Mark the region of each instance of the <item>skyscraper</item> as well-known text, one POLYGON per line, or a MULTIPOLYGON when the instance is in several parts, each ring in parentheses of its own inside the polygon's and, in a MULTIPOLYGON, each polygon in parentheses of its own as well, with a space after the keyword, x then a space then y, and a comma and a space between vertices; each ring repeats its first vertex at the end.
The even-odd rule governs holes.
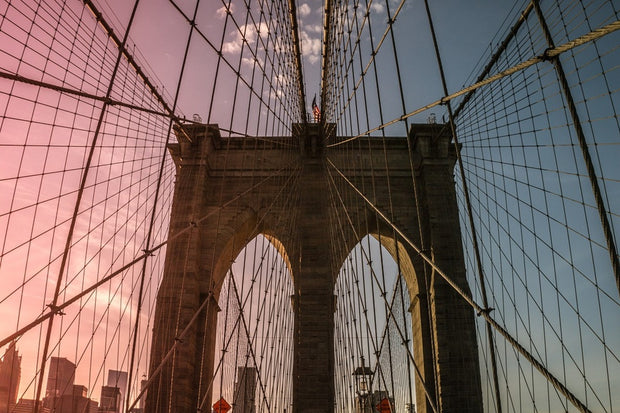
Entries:
POLYGON ((62 395, 57 401, 59 400, 52 411, 54 413, 98 413, 98 406, 97 402, 92 400, 87 397, 88 393, 86 387, 82 385, 73 385, 73 391, 71 395, 62 395))
POLYGON ((14 342, 12 342, 6 350, 2 359, 0 362, 0 412, 9 411, 9 408, 15 406, 17 401, 18 391, 21 373, 21 357, 19 355, 14 342))
POLYGON ((124 412, 125 408, 125 394, 127 386, 128 378, 128 373, 123 371, 112 370, 108 370, 108 374, 107 387, 115 387, 119 389, 120 396, 119 403, 120 406, 116 413, 124 412))
POLYGON ((75 377, 76 365, 65 358, 55 357, 51 357, 49 367, 46 394, 46 398, 57 397, 64 395, 73 395, 73 386, 75 377))
POLYGON ((63 405, 71 402, 73 395, 73 388, 75 376, 76 365, 65 358, 55 357, 51 357, 49 365, 48 377, 44 403, 44 407, 48 408, 52 411, 62 411, 63 405), (64 403, 63 404, 63 395, 64 396, 64 403))
POLYGON ((238 413, 255 413, 256 411, 255 397, 256 389, 256 381, 257 371, 256 367, 238 367, 237 379, 233 401, 233 412, 238 413))
POLYGON ((101 391, 101 395, 99 409, 99 413, 118 413, 120 410, 120 393, 118 388, 114 386, 102 386, 101 391))

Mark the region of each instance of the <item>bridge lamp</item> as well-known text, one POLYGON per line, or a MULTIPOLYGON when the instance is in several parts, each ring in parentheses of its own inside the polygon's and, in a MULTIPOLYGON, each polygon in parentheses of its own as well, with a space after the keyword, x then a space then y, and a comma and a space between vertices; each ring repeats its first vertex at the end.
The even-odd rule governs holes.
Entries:
POLYGON ((373 372, 370 367, 366 367, 364 361, 364 357, 361 357, 361 367, 357 367, 353 373, 356 378, 356 396, 356 403, 359 407, 361 412, 366 412, 367 398, 371 393, 371 389, 369 385, 373 372))

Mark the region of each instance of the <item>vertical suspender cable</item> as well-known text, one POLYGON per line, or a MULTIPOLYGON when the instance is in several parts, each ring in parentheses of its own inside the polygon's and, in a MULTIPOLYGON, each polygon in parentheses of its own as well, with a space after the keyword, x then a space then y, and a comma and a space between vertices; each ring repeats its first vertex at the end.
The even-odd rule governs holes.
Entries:
MULTIPOLYGON (((620 294, 620 261, 618 257, 618 251, 614 241, 613 231, 610 224, 600 188, 582 125, 577 110, 559 55, 556 55, 550 58, 553 64, 560 83, 561 88, 567 104, 585 164, 595 200, 599 216, 606 241, 613 271, 619 294, 620 294)), ((549 49, 555 48, 554 42, 538 0, 532 0, 532 3, 547 42, 549 49)))
MULTIPOLYGON (((57 307, 64 272, 67 265, 71 245, 79 211, 87 180, 106 112, 109 104, 105 101, 102 106, 87 159, 82 176, 75 203, 72 217, 59 270, 52 302, 48 306, 52 312, 48 320, 46 336, 43 350, 41 358, 41 366, 35 400, 40 400, 45 371, 46 361, 48 355, 53 325, 54 317, 60 311, 54 311, 57 307)), ((124 37, 120 45, 118 45, 118 52, 114 68, 110 78, 106 94, 106 99, 111 96, 112 90, 124 52, 124 47, 127 41, 140 0, 136 0, 134 4, 124 37)), ((39 413, 40 407, 40 403, 35 403, 34 413, 39 413)))
MULTIPOLYGON (((462 182, 465 199, 468 218, 471 231, 476 263, 480 285, 483 305, 486 312, 490 311, 488 304, 485 282, 478 242, 466 178, 457 135, 452 111, 450 101, 446 102, 449 115, 449 121, 462 182)), ((485 324, 489 347, 491 361, 493 380, 496 403, 496 412, 502 413, 501 398, 499 390, 499 381, 497 371, 497 365, 493 332, 490 324, 487 320, 485 324)), ((428 0, 424 0, 425 6, 428 19, 437 61, 442 83, 444 95, 448 95, 447 85, 443 66, 439 50, 430 9, 428 4, 428 0)))
POLYGON ((304 89, 300 44, 299 39, 299 31, 298 26, 296 5, 295 0, 289 0, 289 11, 291 22, 291 30, 293 42, 295 64, 296 68, 296 73, 298 85, 299 111, 300 111, 299 115, 301 120, 304 124, 307 123, 305 94, 304 89))
MULTIPOLYGON (((138 297, 138 302, 136 308, 136 317, 133 330, 133 338, 130 359, 127 388, 125 392, 126 413, 130 411, 130 391, 133 378, 138 335, 138 330, 143 301, 143 296, 146 273, 147 259, 150 254, 143 261, 140 276, 140 283, 138 297)), ((173 121, 172 117, 169 122, 159 170, 154 202, 152 209, 150 222, 145 246, 147 254, 150 246, 160 192, 160 189, 166 157, 166 151, 170 138, 173 121)), ((171 111, 174 115, 178 101, 182 81, 185 69, 191 41, 195 26, 196 25, 191 23, 180 73, 177 84, 174 101, 171 111)), ((194 20, 196 17, 200 0, 197 0, 194 12, 194 20)))
POLYGON ((331 52, 330 47, 330 40, 331 32, 330 28, 331 22, 331 15, 333 7, 332 4, 332 0, 325 0, 324 13, 322 53, 322 62, 321 85, 320 97, 321 99, 320 106, 321 122, 324 122, 326 111, 326 103, 328 83, 328 73, 330 70, 330 56, 331 52))
MULTIPOLYGON (((493 55, 492 55, 487 64, 476 80, 477 83, 485 79, 488 75, 499 59, 501 55, 505 52, 508 45, 514 38, 520 27, 527 18, 533 7, 531 1, 521 14, 518 20, 511 28, 509 32, 506 36, 493 55)), ((465 96, 453 113, 454 119, 458 117, 460 113, 472 97, 476 90, 472 90, 465 95, 465 96)))

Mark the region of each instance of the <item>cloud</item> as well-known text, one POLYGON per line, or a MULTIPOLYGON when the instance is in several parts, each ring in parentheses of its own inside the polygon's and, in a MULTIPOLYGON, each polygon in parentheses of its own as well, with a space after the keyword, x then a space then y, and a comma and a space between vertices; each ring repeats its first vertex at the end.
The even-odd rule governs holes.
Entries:
POLYGON ((307 25, 303 28, 307 31, 313 33, 322 33, 323 28, 322 27, 320 24, 316 24, 314 25, 307 25))
POLYGON ((320 56, 315 55, 311 55, 307 57, 309 58, 308 59, 309 63, 313 64, 317 63, 320 59, 320 56))
POLYGON ((234 41, 229 42, 225 42, 222 47, 222 51, 225 53, 234 54, 239 53, 241 49, 241 41, 234 40, 234 41))
POLYGON ((276 101, 281 100, 281 97, 285 95, 284 94, 281 89, 277 88, 275 89, 270 89, 268 93, 267 92, 267 97, 272 101, 276 101))
POLYGON ((248 57, 244 57, 242 58, 242 62, 244 65, 251 66, 253 67, 256 61, 256 65, 260 67, 264 67, 264 63, 263 59, 259 56, 255 58, 252 56, 248 57))
POLYGON ((383 14, 385 11, 385 6, 382 4, 375 2, 374 1, 370 7, 371 11, 378 14, 383 14))
POLYGON ((311 37, 306 30, 301 30, 301 34, 302 52, 304 56, 312 64, 316 63, 320 59, 321 51, 321 47, 322 43, 320 38, 316 37, 311 37))
POLYGON ((288 78, 287 74, 281 73, 282 74, 277 74, 275 77, 275 81, 276 81, 278 85, 286 85, 288 82, 288 78))
POLYGON ((263 38, 267 38, 269 30, 268 26, 264 21, 257 26, 253 24, 243 25, 237 30, 230 32, 229 35, 232 39, 232 40, 225 42, 222 47, 222 51, 226 53, 235 54, 240 52, 244 41, 244 33, 245 35, 245 41, 249 46, 255 43, 259 36, 263 38))
POLYGON ((361 21, 364 17, 365 13, 365 8, 363 7, 359 7, 355 8, 352 4, 349 4, 347 8, 347 12, 350 17, 351 20, 357 19, 361 21))
POLYGON ((307 3, 303 3, 298 9, 299 14, 301 17, 305 17, 308 16, 311 12, 311 10, 308 4, 307 3))
MULTIPOLYGON (((219 19, 223 19, 226 16, 227 12, 228 12, 226 7, 224 6, 220 7, 222 8, 217 9, 216 14, 216 15, 219 19)), ((236 9, 234 4, 231 3, 229 7, 230 13, 234 13, 236 9)))

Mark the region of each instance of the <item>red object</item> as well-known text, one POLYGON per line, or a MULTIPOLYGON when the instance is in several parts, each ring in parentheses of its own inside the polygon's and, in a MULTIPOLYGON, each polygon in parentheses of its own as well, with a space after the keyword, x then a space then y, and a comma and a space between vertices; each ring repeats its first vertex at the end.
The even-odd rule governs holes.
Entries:
POLYGON ((312 108, 315 122, 319 122, 320 120, 320 110, 316 103, 316 95, 315 95, 312 102, 312 108))
POLYGON ((213 405, 214 412, 219 413, 224 413, 228 412, 231 408, 231 407, 226 400, 222 397, 213 405))
POLYGON ((391 405, 389 399, 387 398, 383 398, 376 406, 377 410, 381 413, 391 413, 392 411, 391 405))

